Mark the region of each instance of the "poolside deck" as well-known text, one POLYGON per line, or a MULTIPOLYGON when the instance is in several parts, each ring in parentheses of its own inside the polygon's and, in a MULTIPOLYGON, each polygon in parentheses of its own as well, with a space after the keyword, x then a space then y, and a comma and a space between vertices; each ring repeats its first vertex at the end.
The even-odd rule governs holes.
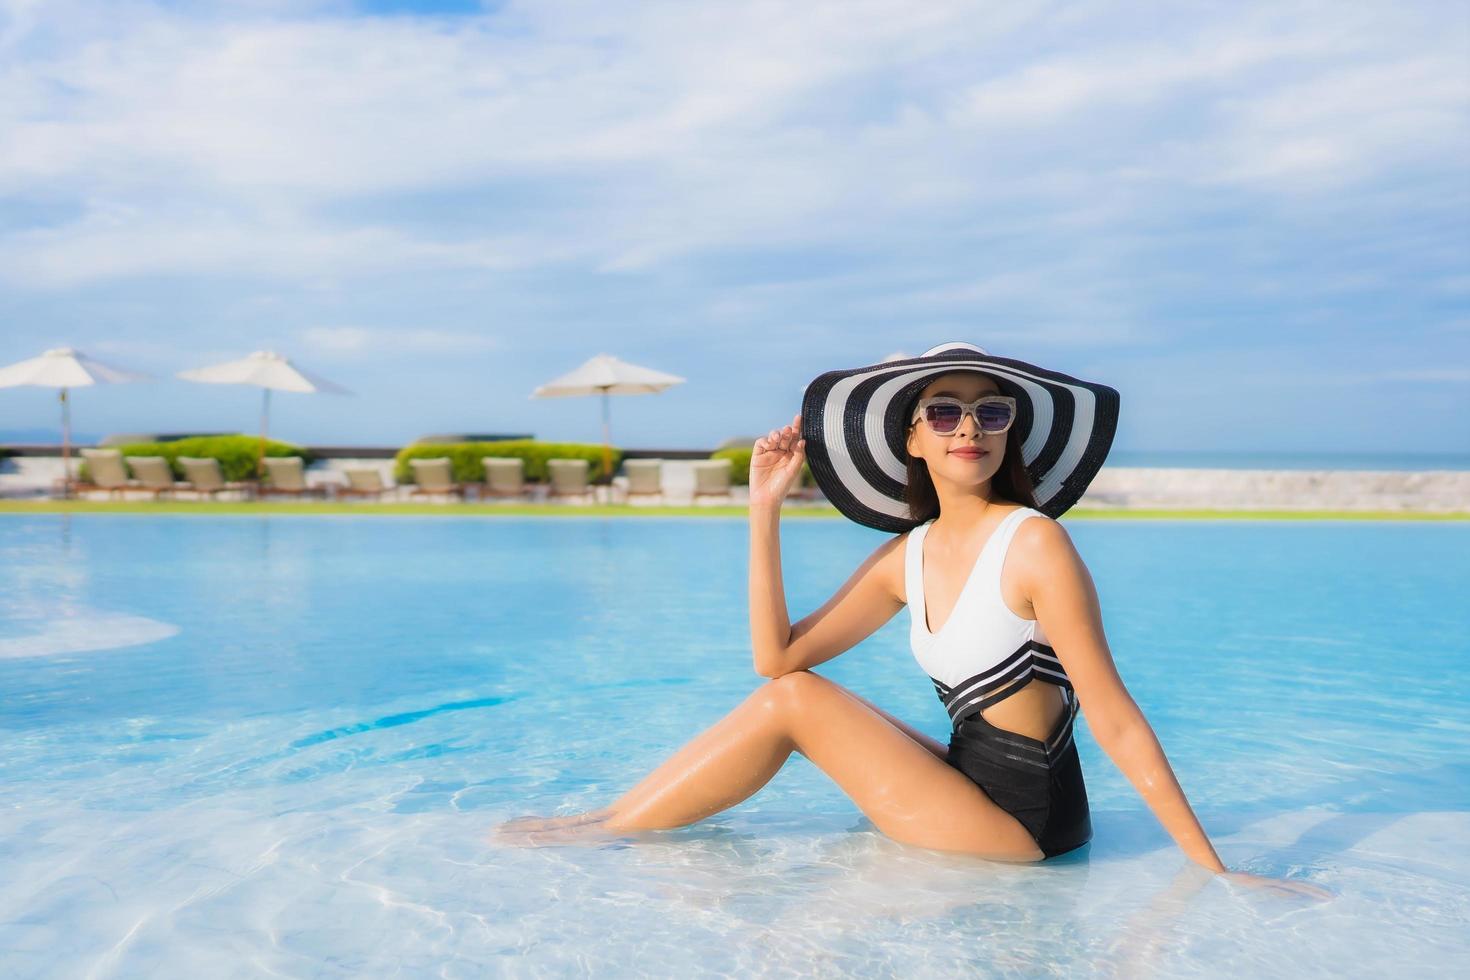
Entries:
MULTIPOLYGON (((1204 469, 1104 466, 1071 514, 1167 512, 1173 516, 1280 512, 1299 517, 1326 515, 1381 516, 1439 515, 1452 518, 1470 513, 1470 470, 1398 471, 1204 469)), ((447 507, 456 513, 517 514, 567 513, 691 513, 704 515, 745 514, 747 487, 735 485, 728 497, 693 499, 693 459, 665 458, 663 476, 665 495, 661 501, 625 503, 626 477, 615 476, 611 484, 596 487, 595 502, 543 502, 539 491, 527 502, 464 502, 410 497, 411 486, 393 486, 391 453, 367 451, 357 458, 338 450, 306 469, 307 484, 331 488, 344 484, 343 469, 366 466, 378 468, 390 490, 380 501, 212 501, 202 504, 216 514, 241 504, 252 512, 301 513, 440 513, 447 507)), ((22 505, 33 512, 38 503, 52 497, 62 475, 61 456, 30 452, 0 460, 0 506, 22 505)), ((104 493, 68 503, 70 511, 121 512, 137 501, 108 502, 104 493)), ((789 513, 837 514, 819 495, 815 500, 788 500, 789 513)), ((186 501, 149 502, 141 504, 149 512, 192 512, 186 501)))

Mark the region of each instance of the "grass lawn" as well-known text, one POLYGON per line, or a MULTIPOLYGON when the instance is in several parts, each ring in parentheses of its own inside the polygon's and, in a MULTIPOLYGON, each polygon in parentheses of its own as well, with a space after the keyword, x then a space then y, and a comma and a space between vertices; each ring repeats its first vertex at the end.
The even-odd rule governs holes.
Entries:
MULTIPOLYGON (((474 503, 421 503, 253 501, 243 502, 203 501, 106 501, 0 500, 0 514, 288 515, 437 516, 654 517, 679 516, 720 517, 745 517, 748 511, 742 506, 658 506, 474 503)), ((1470 510, 1452 512, 1359 511, 1156 509, 1142 510, 1072 508, 1063 519, 1144 519, 1417 520, 1470 520, 1470 510)), ((834 507, 789 506, 783 512, 783 517, 799 519, 841 518, 834 507)))

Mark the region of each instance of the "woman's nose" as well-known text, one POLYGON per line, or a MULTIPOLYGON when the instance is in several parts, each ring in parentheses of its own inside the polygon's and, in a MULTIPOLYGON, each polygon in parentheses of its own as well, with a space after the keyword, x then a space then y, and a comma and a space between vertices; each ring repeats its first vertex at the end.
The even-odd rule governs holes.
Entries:
POLYGON ((972 411, 965 411, 951 436, 967 438, 980 434, 979 424, 972 411))

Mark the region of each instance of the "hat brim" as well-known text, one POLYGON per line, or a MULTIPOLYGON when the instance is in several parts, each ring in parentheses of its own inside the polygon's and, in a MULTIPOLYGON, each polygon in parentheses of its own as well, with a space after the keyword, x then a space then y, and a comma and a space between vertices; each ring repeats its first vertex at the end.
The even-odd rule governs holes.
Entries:
POLYGON ((859 524, 898 534, 916 526, 904 497, 907 475, 904 408, 937 375, 970 368, 994 376, 1005 392, 1018 398, 1014 435, 1034 488, 1039 510, 1055 519, 1076 503, 1104 463, 1116 431, 1120 395, 1115 389, 1011 358, 978 353, 967 345, 913 358, 824 373, 810 383, 803 396, 801 423, 808 464, 820 489, 839 511, 859 524))

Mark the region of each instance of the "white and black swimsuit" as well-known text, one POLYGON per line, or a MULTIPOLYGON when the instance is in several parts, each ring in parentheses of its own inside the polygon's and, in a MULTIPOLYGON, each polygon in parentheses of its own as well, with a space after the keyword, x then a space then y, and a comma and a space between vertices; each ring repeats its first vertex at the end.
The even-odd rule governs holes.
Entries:
POLYGON ((1000 575, 1009 546, 1019 524, 1030 516, 1046 516, 1034 509, 1022 506, 1006 516, 990 536, 970 572, 949 617, 937 634, 929 630, 923 584, 923 543, 932 520, 910 530, 906 545, 906 590, 911 618, 911 647, 917 661, 928 674, 953 722, 947 760, 1025 826, 1047 858, 1077 848, 1091 839, 1090 813, 1073 731, 1078 705, 1072 685, 1037 621, 1022 619, 1009 609, 1001 594, 1000 575), (1044 741, 993 726, 980 713, 1019 690, 1035 678, 1059 686, 1065 697, 1067 709, 1044 741))

